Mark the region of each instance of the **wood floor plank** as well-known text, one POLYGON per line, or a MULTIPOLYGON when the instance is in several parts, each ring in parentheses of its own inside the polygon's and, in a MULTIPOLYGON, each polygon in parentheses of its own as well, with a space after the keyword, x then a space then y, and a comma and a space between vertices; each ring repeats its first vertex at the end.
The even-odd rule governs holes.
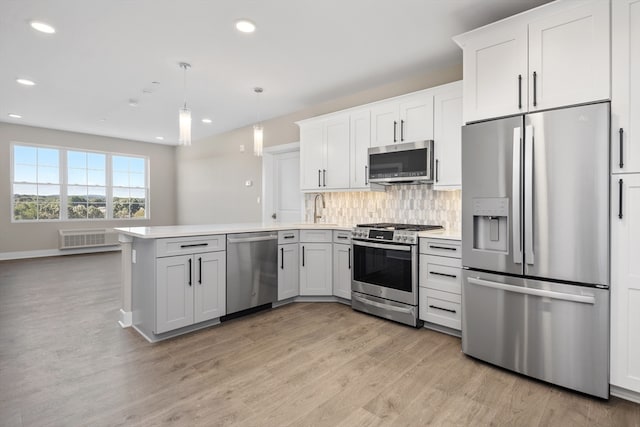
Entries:
POLYGON ((579 425, 640 427, 640 405, 614 398, 605 402, 505 371, 463 355, 459 339, 430 330, 411 328, 351 310, 347 305, 332 303, 296 303, 244 317, 152 345, 132 329, 121 329, 117 323, 120 302, 119 253, 109 253, 0 262, 0 425, 15 426, 240 426, 327 425, 358 426, 491 425, 506 426, 579 425))

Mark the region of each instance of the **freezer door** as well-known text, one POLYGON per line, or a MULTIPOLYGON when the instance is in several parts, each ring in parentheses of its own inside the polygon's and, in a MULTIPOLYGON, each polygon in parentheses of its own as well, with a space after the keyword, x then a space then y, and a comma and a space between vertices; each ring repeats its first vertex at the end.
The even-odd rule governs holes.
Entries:
POLYGON ((609 121, 609 102, 531 114, 525 117, 524 176, 524 222, 525 276, 544 278, 594 285, 609 285, 609 121))
POLYGON ((462 262, 464 266, 480 269, 523 275, 521 239, 521 218, 523 116, 509 118, 462 126, 462 262))
POLYGON ((609 398, 609 290, 539 281, 464 270, 462 300, 463 311, 462 338, 463 353, 511 370, 549 382, 603 398, 609 398))

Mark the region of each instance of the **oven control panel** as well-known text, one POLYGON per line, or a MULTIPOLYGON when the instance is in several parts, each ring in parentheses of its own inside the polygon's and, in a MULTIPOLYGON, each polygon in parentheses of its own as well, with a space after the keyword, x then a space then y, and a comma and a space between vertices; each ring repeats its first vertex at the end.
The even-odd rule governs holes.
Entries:
POLYGON ((352 238, 364 240, 396 243, 409 244, 417 244, 417 234, 415 231, 393 230, 386 230, 366 228, 354 228, 352 232, 352 238))

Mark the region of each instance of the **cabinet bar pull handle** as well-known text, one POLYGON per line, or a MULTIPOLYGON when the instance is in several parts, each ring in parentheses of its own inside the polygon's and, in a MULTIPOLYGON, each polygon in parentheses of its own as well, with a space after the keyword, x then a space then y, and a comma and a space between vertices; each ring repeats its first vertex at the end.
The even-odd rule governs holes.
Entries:
POLYGON ((452 274, 447 274, 438 272, 430 271, 429 274, 443 276, 453 278, 457 278, 457 276, 452 274))
POLYGON ((397 121, 392 122, 394 123, 394 127, 393 136, 394 134, 393 141, 394 143, 397 142, 396 131, 397 125, 397 121))
POLYGON ((401 141, 404 141, 404 120, 401 120, 400 132, 401 134, 401 141))
POLYGON ((202 258, 200 257, 198 258, 199 266, 199 276, 198 283, 201 284, 202 284, 202 258))
POLYGON ((326 187, 326 169, 323 169, 323 186, 326 187))
POLYGON ((279 249, 281 250, 281 269, 284 269, 284 248, 279 249))
POLYGON ((208 246, 208 243, 201 243, 197 244, 186 244, 179 246, 182 248, 200 247, 204 247, 208 246))
POLYGON ((189 267, 189 276, 188 285, 191 286, 192 286, 192 261, 191 257, 188 261, 189 267))
POLYGON ((622 168, 624 167, 623 156, 623 135, 624 131, 622 127, 619 130, 619 167, 622 168))
POLYGON ((369 166, 365 165, 365 185, 366 185, 370 184, 368 182, 368 167, 369 166))
POLYGON ((520 73, 518 76, 518 109, 522 109, 522 76, 520 73))
POLYGON ((321 171, 319 168, 318 173, 318 187, 321 187, 321 171))
POLYGON ((304 268, 305 264, 305 248, 306 247, 302 246, 302 265, 304 268))
POLYGON ((350 269, 352 268, 351 263, 351 248, 348 248, 348 259, 349 257, 348 264, 348 268, 350 269))
POLYGON ((619 179, 619 212, 618 216, 620 220, 621 219, 623 218, 623 180, 621 179, 619 179))
POLYGON ((340 239, 348 239, 348 236, 340 235, 338 235, 337 238, 340 239))
POLYGON ((449 309, 436 306, 432 305, 429 305, 429 308, 436 309, 452 313, 456 313, 456 310, 449 309))
POLYGON ((295 237, 294 235, 288 235, 284 236, 284 239, 291 239, 295 237))
POLYGON ((436 184, 439 180, 439 161, 437 158, 435 161, 435 178, 436 184))
POLYGON ((437 246, 429 245, 430 248, 434 249, 438 249, 447 250, 455 251, 458 249, 454 247, 447 247, 437 246))
POLYGON ((537 105, 537 74, 534 70, 533 75, 533 106, 536 107, 537 105))

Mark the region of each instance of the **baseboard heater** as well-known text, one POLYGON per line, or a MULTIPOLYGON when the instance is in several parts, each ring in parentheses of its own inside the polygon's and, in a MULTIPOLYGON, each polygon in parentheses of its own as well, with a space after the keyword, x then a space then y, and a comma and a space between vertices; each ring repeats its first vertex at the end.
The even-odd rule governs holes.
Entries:
POLYGON ((111 229, 61 229, 59 232, 59 249, 72 249, 92 247, 111 246, 118 245, 118 233, 111 229))

